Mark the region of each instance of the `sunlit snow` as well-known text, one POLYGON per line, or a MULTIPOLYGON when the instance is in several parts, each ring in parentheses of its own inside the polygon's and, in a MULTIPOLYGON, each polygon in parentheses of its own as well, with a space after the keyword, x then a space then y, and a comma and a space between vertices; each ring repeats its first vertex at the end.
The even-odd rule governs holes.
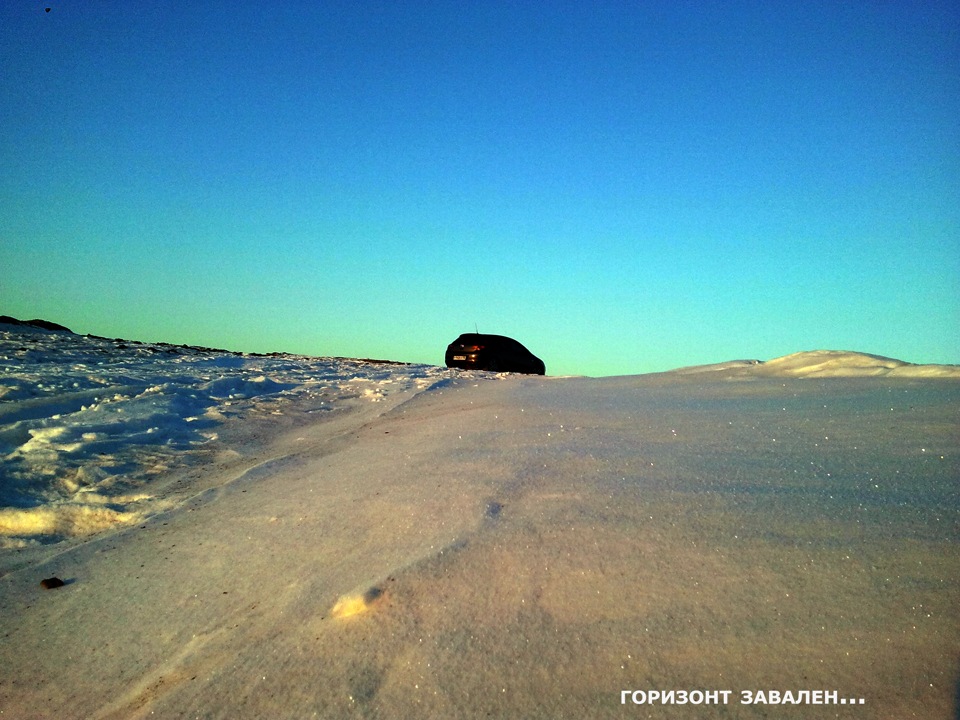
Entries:
POLYGON ((336 413, 363 403, 378 402, 403 391, 424 389, 457 372, 436 366, 286 355, 250 355, 182 346, 138 343, 0 325, 0 389, 0 547, 93 532, 120 521, 133 521, 149 513, 156 492, 151 482, 171 470, 224 450, 219 440, 225 421, 263 415, 281 416, 292 404, 311 413, 336 413))

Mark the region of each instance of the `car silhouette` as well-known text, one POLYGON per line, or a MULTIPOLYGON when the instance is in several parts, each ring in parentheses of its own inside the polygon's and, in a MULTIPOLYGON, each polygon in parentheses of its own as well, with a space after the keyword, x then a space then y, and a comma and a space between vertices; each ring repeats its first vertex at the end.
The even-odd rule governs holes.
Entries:
POLYGON ((511 338, 498 335, 468 333, 461 335, 447 347, 445 357, 446 367, 466 369, 475 369, 499 372, 512 372, 545 375, 545 364, 519 342, 511 338))

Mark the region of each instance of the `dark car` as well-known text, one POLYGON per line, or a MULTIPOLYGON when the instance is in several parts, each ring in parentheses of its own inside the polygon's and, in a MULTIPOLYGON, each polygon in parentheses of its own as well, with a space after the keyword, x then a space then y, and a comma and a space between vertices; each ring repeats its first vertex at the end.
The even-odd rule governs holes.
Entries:
POLYGON ((512 372, 545 375, 545 364, 519 342, 508 337, 488 334, 467 333, 459 336, 446 350, 445 361, 448 367, 467 369, 476 369, 501 372, 512 372))

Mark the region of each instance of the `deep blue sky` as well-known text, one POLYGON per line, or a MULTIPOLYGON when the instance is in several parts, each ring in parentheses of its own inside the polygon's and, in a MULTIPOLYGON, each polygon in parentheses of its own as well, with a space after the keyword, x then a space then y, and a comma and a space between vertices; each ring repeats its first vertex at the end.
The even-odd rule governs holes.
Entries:
POLYGON ((960 12, 956 2, 322 2, 115 2, 7 0, 0 13, 0 313, 62 322, 78 332, 245 350, 376 357, 442 364, 444 346, 461 332, 479 330, 514 336, 545 360, 550 374, 619 375, 748 357, 766 359, 805 349, 855 349, 916 362, 960 363, 960 12))

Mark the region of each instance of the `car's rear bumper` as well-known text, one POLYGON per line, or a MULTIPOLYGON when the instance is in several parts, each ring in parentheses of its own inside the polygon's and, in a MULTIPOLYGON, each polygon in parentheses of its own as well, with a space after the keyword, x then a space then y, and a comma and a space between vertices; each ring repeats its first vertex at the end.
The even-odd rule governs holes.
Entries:
POLYGON ((447 367, 451 367, 463 369, 482 369, 484 364, 476 354, 460 353, 452 353, 445 358, 447 367))

